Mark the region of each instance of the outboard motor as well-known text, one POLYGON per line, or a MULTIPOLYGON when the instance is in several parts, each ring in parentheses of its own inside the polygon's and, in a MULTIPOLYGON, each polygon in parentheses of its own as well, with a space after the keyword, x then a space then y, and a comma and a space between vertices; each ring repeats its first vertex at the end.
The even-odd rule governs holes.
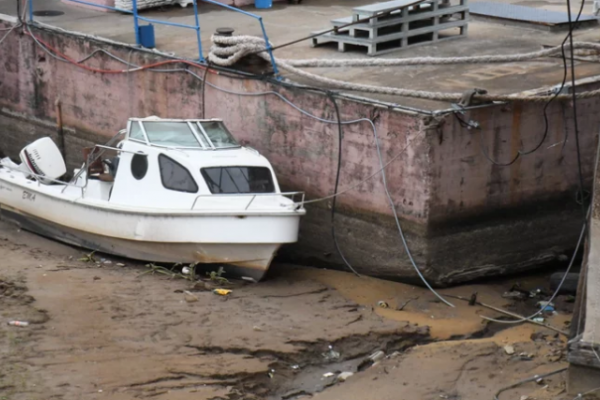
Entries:
POLYGON ((37 140, 24 148, 20 153, 20 158, 24 167, 30 172, 36 175, 36 178, 42 183, 49 184, 61 177, 66 173, 66 166, 63 158, 56 144, 48 136, 37 140), (44 179, 46 177, 50 179, 44 179))

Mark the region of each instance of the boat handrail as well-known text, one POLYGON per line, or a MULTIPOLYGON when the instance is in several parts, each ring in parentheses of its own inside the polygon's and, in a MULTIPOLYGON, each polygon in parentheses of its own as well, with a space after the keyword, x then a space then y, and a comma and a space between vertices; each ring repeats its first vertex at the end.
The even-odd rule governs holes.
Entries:
POLYGON ((268 197, 281 196, 290 197, 294 203, 289 206, 301 205, 296 209, 300 209, 304 208, 305 192, 299 191, 293 192, 267 193, 230 193, 208 194, 203 194, 196 196, 196 197, 190 209, 190 210, 194 210, 198 200, 201 198, 210 197, 246 197, 251 196, 251 198, 244 209, 244 210, 248 210, 250 206, 254 201, 258 197, 268 197), (294 200, 296 195, 301 195, 301 202, 295 202, 294 200))
POLYGON ((28 171, 25 171, 19 168, 12 167, 1 163, 0 167, 5 168, 12 171, 16 171, 21 173, 24 175, 36 177, 36 181, 39 187, 41 184, 41 179, 59 184, 64 186, 61 192, 62 194, 67 187, 73 187, 81 189, 81 195, 83 198, 83 192, 84 186, 79 186, 70 182, 66 182, 51 178, 28 171))
MULTIPOLYGON (((124 135, 127 131, 124 129, 122 129, 107 142, 106 145, 101 145, 95 144, 92 150, 88 155, 84 163, 84 164, 74 176, 69 183, 73 182, 77 182, 78 178, 82 175, 82 173, 88 170, 88 166, 93 162, 97 160, 103 154, 106 149, 114 150, 124 152, 130 152, 136 154, 147 155, 144 153, 138 153, 109 146, 116 141, 119 136, 124 135), (97 153, 99 154, 94 154, 94 149, 99 148, 104 149, 101 151, 97 153), (90 158, 93 155, 94 157, 91 161, 90 158)), ((87 172, 86 174, 86 180, 84 186, 81 188, 87 188, 88 179, 87 172)), ((64 193, 65 187, 60 193, 64 193)), ((82 198, 83 196, 83 189, 82 191, 82 198)))

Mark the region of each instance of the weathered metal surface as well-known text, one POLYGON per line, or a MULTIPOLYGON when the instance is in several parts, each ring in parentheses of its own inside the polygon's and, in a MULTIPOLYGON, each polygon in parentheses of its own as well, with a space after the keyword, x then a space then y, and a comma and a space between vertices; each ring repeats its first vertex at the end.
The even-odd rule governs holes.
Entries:
MULTIPOLYGON (((523 104, 520 124, 514 123, 512 105, 489 107, 471 111, 469 117, 481 123, 481 133, 463 130, 453 117, 435 119, 397 111, 392 107, 377 107, 377 127, 385 160, 403 153, 387 167, 388 186, 418 265, 432 282, 443 285, 532 269, 573 247, 580 229, 580 207, 575 201, 577 166, 574 142, 570 139, 565 146, 550 146, 572 136, 572 125, 564 116, 572 116, 571 105, 554 102, 548 109, 549 129, 543 150, 522 159, 518 172, 493 165, 481 155, 481 146, 497 161, 505 162, 514 156, 513 139, 522 138, 524 150, 531 149, 543 136, 543 104, 523 104), (520 136, 513 135, 512 129, 520 129, 520 136)), ((75 167, 83 145, 100 142, 96 135, 112 136, 130 115, 167 115, 175 117, 195 117, 202 108, 201 83, 189 75, 144 73, 111 76, 92 74, 48 57, 41 62, 29 36, 9 35, 0 48, 2 71, 0 90, 0 125, 4 133, 0 145, 12 157, 34 137, 55 134, 54 100, 61 94, 69 164, 75 167)), ((233 132, 270 159, 287 188, 305 188, 313 199, 331 194, 337 166, 338 137, 336 124, 323 124, 303 115, 285 103, 270 97, 239 96, 207 88, 206 116, 227 118, 233 132)), ((358 184, 380 168, 372 132, 367 124, 345 125, 340 189, 357 187, 338 199, 336 230, 342 251, 361 273, 403 280, 416 278, 398 236, 380 176, 358 184)), ((331 239, 330 211, 324 201, 322 208, 312 207, 304 219, 299 243, 284 248, 311 265, 322 263, 335 267, 343 266, 331 239)), ((291 90, 266 81, 233 79, 225 75, 209 75, 212 84, 235 92, 256 93, 276 90, 302 109, 324 118, 335 114, 329 97, 310 91, 291 90)), ((480 87, 504 82, 506 91, 516 91, 514 83, 532 79, 537 84, 556 83, 548 71, 529 64, 525 66, 483 66, 460 71, 446 68, 460 78, 459 84, 480 87), (551 77, 546 81, 534 80, 543 75, 551 77)), ((88 42, 76 36, 31 27, 32 32, 78 60, 100 46, 136 64, 162 61, 162 57, 133 51, 108 43, 88 42)), ((598 99, 583 99, 578 107, 583 171, 586 182, 590 179, 600 114, 589 111, 600 108, 598 99)), ((343 119, 370 115, 375 105, 367 100, 354 101, 346 98, 338 101, 343 119)), ((419 81, 417 86, 427 89, 431 83, 415 68, 409 79, 419 81)), ((438 86, 443 69, 436 69, 433 82, 438 86)), ((106 68, 122 68, 121 64, 107 60, 106 68)), ((580 88, 582 92, 599 88, 593 83, 580 88)), ((407 77, 396 74, 399 84, 407 84, 407 77)), ((467 46, 456 55, 467 55, 472 48, 467 46)), ((509 51, 498 40, 498 51, 509 51)), ((446 90, 459 90, 450 84, 446 90)), ((397 99, 405 105, 409 100, 397 99)))
MULTIPOLYGON (((552 11, 538 8, 493 2, 474 2, 470 4, 470 10, 471 14, 500 19, 546 25, 559 25, 568 24, 568 14, 565 12, 552 11)), ((596 22, 596 16, 581 15, 579 22, 596 22)), ((573 19, 576 17, 573 14, 573 19)))

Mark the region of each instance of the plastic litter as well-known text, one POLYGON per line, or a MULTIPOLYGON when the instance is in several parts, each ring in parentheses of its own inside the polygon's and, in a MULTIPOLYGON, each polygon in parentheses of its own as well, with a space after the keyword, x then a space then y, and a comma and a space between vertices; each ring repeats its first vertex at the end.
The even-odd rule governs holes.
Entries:
POLYGON ((182 274, 187 275, 190 273, 190 268, 188 267, 183 267, 182 270, 182 274))
POLYGON ((333 346, 329 345, 329 350, 321 355, 327 360, 334 360, 339 359, 341 355, 340 354, 339 352, 333 350, 333 346))
POLYGON ((524 293, 517 291, 508 291, 510 292, 505 292, 502 296, 503 298, 512 299, 524 299, 527 297, 524 293))
POLYGON ((550 302, 546 301, 541 301, 537 303, 538 307, 541 309, 545 312, 553 312, 555 311, 554 304, 550 302))
POLYGON ((354 375, 354 373, 349 371, 346 371, 341 373, 337 376, 337 380, 343 382, 347 380, 349 378, 354 375))
POLYGON ((536 322, 541 323, 545 322, 545 319, 542 317, 535 317, 537 318, 533 318, 532 321, 536 322))
POLYGON ((382 351, 376 351, 376 352, 370 355, 369 358, 371 360, 374 362, 376 362, 383 359, 385 357, 385 353, 382 351))
POLYGON ((513 346, 511 345, 506 345, 505 347, 504 345, 504 350, 507 355, 513 355, 515 352, 515 350, 513 346))
POLYGON ((192 293, 188 291, 184 291, 184 297, 185 301, 189 303, 196 302, 200 299, 192 293))
POLYGON ((8 321, 8 323, 7 324, 11 326, 24 327, 25 327, 29 326, 29 322, 25 321, 11 320, 13 321, 8 321))
POLYGON ((389 304, 387 302, 383 301, 378 301, 377 304, 378 307, 385 308, 389 308, 389 304))
POLYGON ((331 372, 326 372, 328 373, 324 373, 323 376, 325 378, 333 377, 335 374, 331 372))
POLYGON ((213 290, 213 293, 221 296, 225 296, 229 295, 232 291, 233 290, 218 288, 217 288, 213 290))

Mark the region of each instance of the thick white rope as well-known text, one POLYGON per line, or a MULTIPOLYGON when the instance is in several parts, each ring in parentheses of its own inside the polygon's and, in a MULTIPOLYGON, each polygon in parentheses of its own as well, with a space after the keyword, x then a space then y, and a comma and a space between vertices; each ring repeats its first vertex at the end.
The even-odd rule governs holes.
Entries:
MULTIPOLYGON (((355 83, 329 78, 302 70, 297 66, 311 67, 386 66, 415 65, 438 65, 480 63, 517 62, 530 60, 560 54, 563 50, 560 46, 535 52, 507 55, 438 58, 429 57, 396 59, 318 60, 286 60, 274 58, 278 67, 297 75, 333 88, 379 94, 392 95, 440 101, 458 102, 463 97, 463 93, 436 92, 370 85, 355 83)), ((248 55, 255 54, 270 62, 270 58, 265 49, 265 41, 261 38, 250 36, 212 36, 213 44, 207 59, 217 66, 230 67, 248 55)), ((551 99, 554 95, 537 95, 517 93, 505 95, 477 95, 477 99, 485 101, 512 101, 545 102, 551 99)), ((600 44, 584 42, 578 42, 573 45, 573 49, 583 49, 600 51, 600 44)), ((577 93, 577 97, 581 99, 596 97, 600 96, 600 89, 591 91, 577 93)), ((568 94, 561 94, 556 96, 556 100, 569 100, 573 97, 568 94)), ((564 48, 569 50, 569 45, 564 48)))

